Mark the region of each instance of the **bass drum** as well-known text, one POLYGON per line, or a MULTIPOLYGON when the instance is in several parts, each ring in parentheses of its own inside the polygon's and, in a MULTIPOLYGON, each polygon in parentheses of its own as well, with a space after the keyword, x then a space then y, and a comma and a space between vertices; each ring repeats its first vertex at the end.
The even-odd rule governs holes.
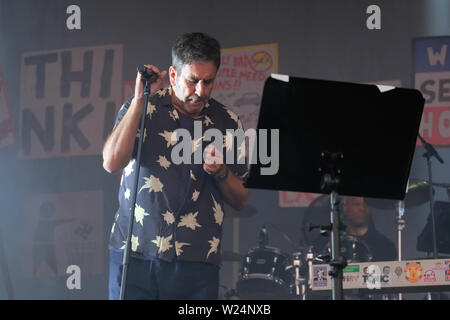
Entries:
POLYGON ((291 288, 295 279, 291 267, 292 263, 289 255, 281 252, 279 249, 271 247, 257 247, 251 249, 244 258, 242 264, 241 271, 237 285, 238 294, 242 299, 251 300, 265 300, 292 299, 291 288))

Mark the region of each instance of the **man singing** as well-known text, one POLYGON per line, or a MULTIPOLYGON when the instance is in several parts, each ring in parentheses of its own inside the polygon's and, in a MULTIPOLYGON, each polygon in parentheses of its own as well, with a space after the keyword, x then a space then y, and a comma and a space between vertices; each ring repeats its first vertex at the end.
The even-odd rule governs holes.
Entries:
POLYGON ((242 128, 241 122, 235 113, 210 97, 216 75, 220 65, 220 46, 217 40, 202 33, 189 33, 182 35, 175 40, 172 47, 172 65, 169 70, 170 87, 161 90, 167 71, 161 71, 153 65, 145 65, 160 77, 151 85, 149 102, 146 109, 144 133, 138 132, 143 108, 144 94, 143 82, 139 72, 136 79, 135 94, 120 109, 114 128, 103 149, 104 168, 109 172, 123 171, 119 193, 119 206, 112 229, 110 240, 110 260, 109 299, 116 299, 120 297, 122 262, 127 235, 133 195, 136 166, 137 142, 140 134, 144 134, 131 242, 131 253, 124 299, 217 299, 218 291, 224 200, 237 210, 243 208, 248 203, 249 191, 242 184, 248 170, 247 164, 226 164, 222 161, 211 161, 223 154, 224 150, 218 150, 202 138, 191 140, 191 161, 197 148, 205 149, 205 162, 174 164, 171 157, 172 150, 177 141, 173 133, 178 129, 187 129, 193 137, 194 126, 201 126, 203 132, 214 127, 226 135, 226 130, 242 128))

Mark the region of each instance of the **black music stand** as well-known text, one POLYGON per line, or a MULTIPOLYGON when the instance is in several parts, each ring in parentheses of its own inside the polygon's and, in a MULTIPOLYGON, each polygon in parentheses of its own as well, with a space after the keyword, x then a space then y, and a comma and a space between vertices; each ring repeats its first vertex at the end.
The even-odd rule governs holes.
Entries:
MULTIPOLYGON (((245 186, 251 188, 331 194, 331 217, 332 255, 330 263, 333 280, 333 300, 343 299, 342 276, 346 261, 341 257, 339 236, 340 224, 338 206, 338 194, 343 195, 404 200, 424 104, 424 99, 419 91, 411 89, 382 87, 382 86, 300 78, 284 76, 283 81, 271 77, 266 79, 258 122, 258 129, 279 129, 279 171, 273 175, 262 175, 261 169, 269 166, 253 160, 245 186)), ((268 138, 268 150, 278 150, 272 146, 268 138)), ((253 157, 257 154, 254 148, 253 157)), ((260 140, 255 146, 260 146, 260 140)))

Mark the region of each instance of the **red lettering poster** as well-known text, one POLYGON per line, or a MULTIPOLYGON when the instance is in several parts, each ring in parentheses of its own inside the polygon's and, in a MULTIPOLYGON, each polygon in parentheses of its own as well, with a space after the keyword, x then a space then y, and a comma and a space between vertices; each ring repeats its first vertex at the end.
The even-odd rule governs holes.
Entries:
POLYGON ((432 37, 430 38, 422 38, 414 40, 414 56, 415 78, 414 77, 415 88, 421 91, 425 100, 425 106, 419 131, 426 141, 436 146, 450 146, 450 47, 450 37, 432 37))
POLYGON ((258 116, 265 80, 273 73, 278 73, 278 44, 270 44, 231 48, 223 49, 222 54, 221 66, 219 70, 214 84, 213 97, 236 113, 240 118, 245 130, 252 128, 256 129, 257 125, 258 116))

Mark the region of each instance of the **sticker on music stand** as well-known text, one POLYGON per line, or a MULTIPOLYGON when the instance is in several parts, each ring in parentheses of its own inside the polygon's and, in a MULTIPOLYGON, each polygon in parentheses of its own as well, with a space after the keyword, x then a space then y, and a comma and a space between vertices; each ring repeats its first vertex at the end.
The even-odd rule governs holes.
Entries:
POLYGON ((313 267, 313 286, 316 287, 326 287, 327 285, 327 278, 328 280, 327 271, 327 267, 319 266, 321 267, 313 267))
POLYGON ((410 283, 415 283, 421 280, 423 276, 423 269, 420 263, 408 263, 404 271, 404 275, 407 281, 412 282, 410 283))

